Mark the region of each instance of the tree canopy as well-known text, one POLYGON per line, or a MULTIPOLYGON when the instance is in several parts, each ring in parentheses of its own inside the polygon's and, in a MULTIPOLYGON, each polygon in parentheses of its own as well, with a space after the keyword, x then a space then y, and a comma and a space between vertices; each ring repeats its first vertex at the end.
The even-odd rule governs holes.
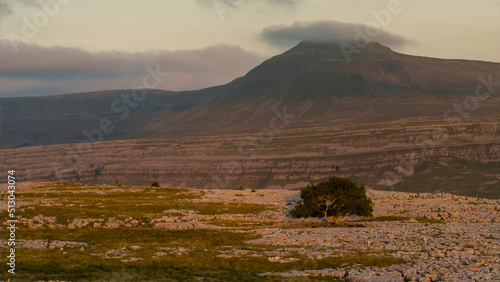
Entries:
POLYGON ((337 218, 351 214, 363 216, 372 216, 373 204, 366 194, 366 190, 363 184, 359 185, 350 179, 333 176, 327 181, 323 180, 313 185, 309 185, 301 190, 301 199, 289 213, 295 218, 306 217, 322 217, 333 220, 338 224, 337 218))

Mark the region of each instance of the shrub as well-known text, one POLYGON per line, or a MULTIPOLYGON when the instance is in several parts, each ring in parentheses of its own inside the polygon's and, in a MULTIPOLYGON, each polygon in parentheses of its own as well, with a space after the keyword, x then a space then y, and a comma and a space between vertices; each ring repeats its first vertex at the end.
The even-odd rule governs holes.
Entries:
POLYGON ((157 182, 153 182, 151 185, 151 187, 160 187, 159 183, 157 182))
POLYGON ((245 190, 243 186, 237 186, 239 187, 232 188, 232 190, 245 190))
POLYGON ((290 215, 295 218, 306 217, 322 217, 333 220, 337 225, 339 218, 350 214, 354 214, 362 216, 372 216, 373 204, 371 200, 366 195, 366 190, 364 185, 359 185, 350 179, 333 176, 327 181, 322 181, 314 185, 309 185, 301 190, 301 199, 290 212, 290 215))

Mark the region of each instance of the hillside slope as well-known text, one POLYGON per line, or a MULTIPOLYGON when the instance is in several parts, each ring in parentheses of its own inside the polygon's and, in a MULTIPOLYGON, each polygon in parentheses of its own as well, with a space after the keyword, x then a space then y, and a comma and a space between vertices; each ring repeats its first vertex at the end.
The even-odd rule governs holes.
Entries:
MULTIPOLYGON (((288 51, 267 60, 244 76, 225 85, 194 91, 175 92, 160 90, 149 90, 145 100, 132 106, 123 98, 129 96, 132 90, 110 91, 42 97, 8 98, 2 99, 2 148, 51 144, 74 143, 91 139, 81 132, 98 128, 102 119, 111 119, 116 130, 103 136, 103 140, 242 133, 255 132, 268 127, 274 117, 287 113, 286 128, 299 128, 321 126, 358 124, 396 120, 409 117, 440 116, 450 110, 455 112, 451 115, 458 115, 456 106, 463 108, 467 97, 476 95, 476 89, 481 83, 478 76, 488 80, 489 75, 497 75, 500 64, 487 62, 462 60, 450 60, 412 56, 397 53, 377 43, 372 43, 362 49, 360 54, 353 55, 351 63, 346 61, 338 43, 319 43, 303 42, 288 51), (125 112, 121 107, 127 107, 131 114, 122 119, 125 112), (113 101, 118 101, 112 110, 113 101)), ((499 116, 500 98, 492 96, 479 101, 479 105, 471 105, 465 114, 476 116, 499 116)))

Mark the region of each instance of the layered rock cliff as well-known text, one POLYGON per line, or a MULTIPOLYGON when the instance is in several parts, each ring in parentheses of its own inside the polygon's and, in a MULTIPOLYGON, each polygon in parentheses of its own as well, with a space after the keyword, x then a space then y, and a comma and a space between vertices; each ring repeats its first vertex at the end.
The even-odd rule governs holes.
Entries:
POLYGON ((284 130, 259 134, 245 134, 203 137, 165 138, 30 147, 2 150, 3 162, 2 169, 15 169, 19 180, 69 180, 87 183, 102 183, 113 184, 117 181, 123 185, 148 185, 155 180, 163 186, 178 186, 202 188, 231 188, 241 185, 251 188, 299 188, 334 174, 354 179, 376 189, 421 192, 449 192, 466 195, 498 198, 500 152, 498 122, 486 119, 465 121, 459 126, 437 119, 417 119, 358 126, 284 130))

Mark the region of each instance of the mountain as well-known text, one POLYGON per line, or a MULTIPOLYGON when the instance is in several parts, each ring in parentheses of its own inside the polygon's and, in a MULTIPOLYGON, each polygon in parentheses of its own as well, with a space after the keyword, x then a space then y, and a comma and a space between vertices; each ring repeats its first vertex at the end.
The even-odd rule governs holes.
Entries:
MULTIPOLYGON (((208 135, 250 132, 255 133, 269 126, 274 117, 288 113, 286 129, 321 126, 359 124, 396 120, 410 117, 439 116, 476 93, 475 89, 480 83, 477 77, 498 73, 500 64, 480 61, 437 59, 400 54, 378 43, 371 43, 347 61, 339 43, 324 43, 302 42, 293 48, 262 63, 244 76, 225 85, 194 91, 175 92, 159 90, 149 90, 145 100, 132 107, 123 102, 123 95, 130 95, 131 90, 94 92, 43 97, 2 98, 2 148, 51 144, 72 143, 95 139, 108 140, 197 135, 208 135), (92 129, 99 129, 103 118, 115 129, 101 136, 92 129), (111 106, 116 101, 114 111, 111 106)), ((498 116, 499 98, 491 98, 481 102, 479 109, 469 110, 468 114, 480 116, 498 116)))
MULTIPOLYGON (((473 95, 479 83, 478 76, 486 77, 490 74, 496 74, 500 68, 500 64, 487 62, 460 60, 449 60, 411 56, 397 53, 377 43, 371 43, 362 50, 361 54, 353 56, 351 62, 347 62, 343 52, 337 43, 319 43, 303 42, 287 52, 269 59, 249 72, 227 91, 206 105, 177 116, 177 123, 171 123, 172 114, 165 114, 156 118, 148 129, 162 136, 168 136, 174 132, 190 135, 202 132, 237 132, 245 130, 254 132, 268 125, 273 116, 273 109, 281 110, 286 106, 288 112, 296 115, 287 128, 331 125, 354 124, 395 120, 408 117, 431 116, 440 116, 456 103, 460 103, 468 96, 473 95)), ((483 103, 480 110, 470 113, 474 115, 498 115, 499 99, 490 99, 487 103, 483 103)))

